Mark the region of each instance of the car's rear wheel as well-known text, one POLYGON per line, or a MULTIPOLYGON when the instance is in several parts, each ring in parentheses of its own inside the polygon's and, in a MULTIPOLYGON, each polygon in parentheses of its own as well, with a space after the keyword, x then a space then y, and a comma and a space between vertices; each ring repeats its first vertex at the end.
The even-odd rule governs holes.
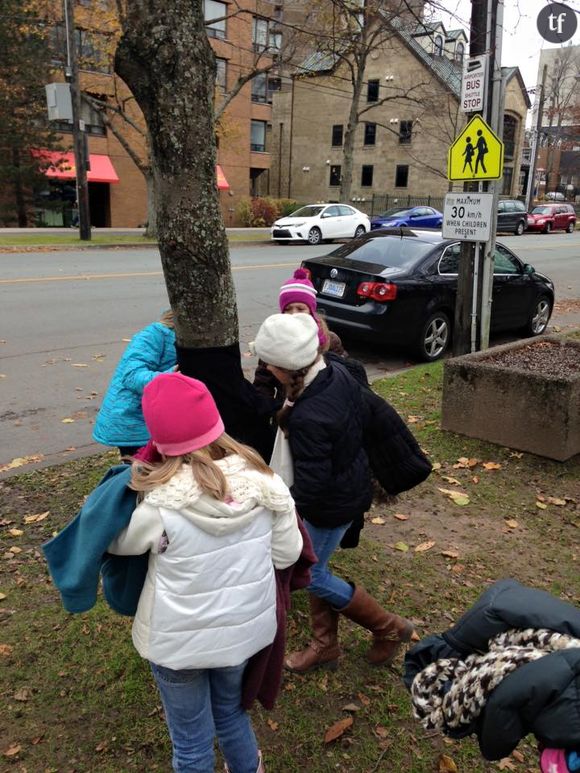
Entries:
POLYGON ((519 221, 515 230, 515 235, 521 236, 524 232, 525 228, 525 224, 523 221, 519 221))
POLYGON ((312 245, 317 245, 321 243, 322 239, 322 233, 318 227, 312 227, 309 232, 307 239, 308 243, 312 245))
POLYGON ((552 223, 548 222, 545 226, 544 229, 544 233, 547 234, 551 233, 552 229, 552 223))
POLYGON ((548 325, 551 316, 552 306, 550 299, 546 296, 540 296, 535 302, 526 327, 526 333, 531 336, 536 336, 544 333, 548 325))
POLYGON ((355 231, 354 238, 359 238, 365 234, 366 233, 366 229, 363 225, 359 225, 356 229, 355 231))
POLYGON ((441 310, 432 314, 426 321, 422 329, 417 348, 419 357, 424 361, 434 361, 439 359, 443 356, 449 345, 451 338, 451 326, 449 318, 446 313, 441 310))
POLYGON ((571 223, 569 223, 566 229, 567 232, 569 233, 573 233, 575 229, 575 225, 572 221, 571 223))

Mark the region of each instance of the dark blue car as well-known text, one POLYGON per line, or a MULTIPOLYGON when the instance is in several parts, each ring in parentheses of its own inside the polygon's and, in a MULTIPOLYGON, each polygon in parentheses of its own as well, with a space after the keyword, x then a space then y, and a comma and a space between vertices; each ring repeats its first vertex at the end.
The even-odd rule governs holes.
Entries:
POLYGON ((441 228, 443 216, 442 213, 429 206, 403 207, 402 206, 390 209, 379 215, 371 217, 371 230, 387 227, 394 227, 405 226, 417 228, 430 228, 437 229, 441 228))

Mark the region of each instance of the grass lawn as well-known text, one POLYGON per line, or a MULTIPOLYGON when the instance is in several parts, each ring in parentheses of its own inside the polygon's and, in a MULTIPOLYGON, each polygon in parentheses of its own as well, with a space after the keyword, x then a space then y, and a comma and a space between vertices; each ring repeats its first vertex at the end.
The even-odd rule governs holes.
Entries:
MULTIPOLYGON (((100 246, 136 246, 156 244, 157 240, 134 234, 109 235, 105 234, 93 234, 92 239, 88 242, 79 239, 76 230, 68 234, 36 234, 32 233, 21 235, 16 234, 0 235, 0 248, 5 247, 15 248, 20 247, 55 247, 62 246, 80 248, 85 247, 90 248, 91 245, 100 246)), ((245 234, 241 233, 233 233, 228 235, 228 242, 263 241, 270 241, 270 234, 263 232, 245 234)))
MULTIPOLYGON (((441 364, 416 368, 374 385, 406 419, 437 467, 426 483, 393 502, 376 501, 368 517, 360 548, 337 553, 333 568, 344 577, 354 577, 388 607, 413 619, 421 635, 446 629, 494 579, 511 576, 574 602, 579 600, 580 457, 562 464, 440 431, 441 364), (460 507, 439 489, 460 490, 468 495, 469 503, 460 507)), ((101 600, 89 614, 66 615, 48 576, 39 546, 73 516, 82 500, 116 457, 106 454, 7 479, 0 484, 0 621, 0 643, 2 715, 1 770, 25 772, 100 772, 170 770, 169 746, 157 696, 146 665, 135 653, 130 640, 130 620, 114 615, 101 600)), ((276 773, 383 773, 449 771, 472 773, 501 769, 530 773, 539 770, 533 740, 521 744, 516 754, 500 764, 483 762, 473 739, 454 742, 425 732, 412 716, 409 699, 400 679, 401 661, 392 669, 373 669, 364 662, 367 634, 344 619, 340 624, 344 654, 339 671, 287 676, 275 711, 254 710, 254 720, 268 771, 276 773), (349 716, 354 722, 336 741, 324 744, 325 730, 349 716)), ((305 593, 295 594, 290 621, 290 646, 299 645, 307 640, 308 619, 305 593)))

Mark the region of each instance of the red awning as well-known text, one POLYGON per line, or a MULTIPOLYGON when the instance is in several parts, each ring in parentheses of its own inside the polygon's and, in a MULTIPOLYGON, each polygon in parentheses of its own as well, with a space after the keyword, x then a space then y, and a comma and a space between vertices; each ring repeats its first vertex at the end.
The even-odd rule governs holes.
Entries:
POLYGON ((228 182, 220 165, 216 165, 216 170, 217 184, 218 190, 227 190, 231 187, 228 182))
MULTIPOLYGON (((46 176, 55 179, 74 179, 76 175, 74 153, 70 152, 48 151, 50 150, 32 150, 33 155, 52 165, 45 169, 46 176)), ((87 182, 110 183, 119 183, 119 178, 108 155, 89 154, 90 169, 87 173, 87 182)))

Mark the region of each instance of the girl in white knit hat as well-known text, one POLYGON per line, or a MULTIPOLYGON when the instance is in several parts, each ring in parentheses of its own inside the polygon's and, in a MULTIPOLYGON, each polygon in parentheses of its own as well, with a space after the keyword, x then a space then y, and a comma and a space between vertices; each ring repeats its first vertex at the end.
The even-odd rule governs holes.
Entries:
MULTIPOLYGON (((372 500, 369 466, 363 446, 363 406, 359 386, 344 369, 325 361, 319 350, 319 328, 310 314, 273 314, 262 324, 254 344, 255 351, 286 389, 286 401, 278 415, 279 431, 276 446, 280 446, 282 432, 287 439, 291 456, 291 476, 285 478, 311 538, 319 562, 312 568, 312 581, 309 587, 313 638, 306 648, 287 657, 285 666, 291 671, 303 673, 323 665, 336 668, 340 652, 337 636, 340 613, 373 632, 373 643, 368 654, 369 661, 375 665, 391 663, 402 641, 411 639, 414 627, 409 621, 386 611, 359 585, 347 582, 331 573, 327 563, 353 520, 368 510, 372 500)), ((274 454, 272 464, 276 470, 274 454)))

